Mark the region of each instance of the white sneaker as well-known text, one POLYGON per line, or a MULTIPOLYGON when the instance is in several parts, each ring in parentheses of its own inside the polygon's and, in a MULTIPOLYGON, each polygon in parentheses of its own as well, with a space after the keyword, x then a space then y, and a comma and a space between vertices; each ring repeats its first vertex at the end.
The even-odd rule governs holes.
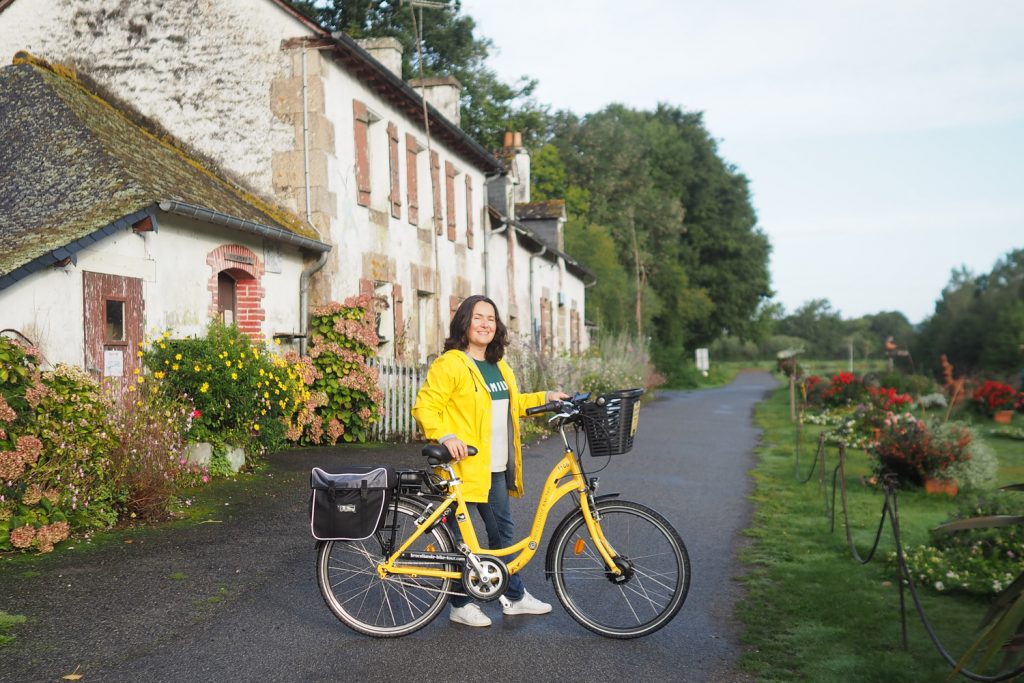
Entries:
POLYGON ((476 603, 469 603, 461 607, 451 607, 449 617, 450 621, 473 627, 487 627, 491 625, 492 621, 482 610, 476 603))
POLYGON ((515 615, 526 614, 537 615, 546 614, 552 611, 552 606, 539 600, 524 590, 523 597, 519 600, 514 602, 503 596, 499 599, 503 607, 503 613, 507 615, 515 615))

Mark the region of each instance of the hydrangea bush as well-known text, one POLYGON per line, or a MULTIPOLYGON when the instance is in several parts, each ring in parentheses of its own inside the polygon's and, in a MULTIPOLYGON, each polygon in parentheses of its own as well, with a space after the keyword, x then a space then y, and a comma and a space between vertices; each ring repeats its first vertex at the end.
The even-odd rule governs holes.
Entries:
POLYGON ((369 435, 371 426, 380 419, 383 394, 379 385, 378 370, 367 363, 375 355, 379 342, 376 332, 372 296, 366 294, 346 299, 343 303, 333 302, 312 310, 310 358, 315 371, 316 417, 306 426, 303 440, 308 443, 364 442, 369 435))

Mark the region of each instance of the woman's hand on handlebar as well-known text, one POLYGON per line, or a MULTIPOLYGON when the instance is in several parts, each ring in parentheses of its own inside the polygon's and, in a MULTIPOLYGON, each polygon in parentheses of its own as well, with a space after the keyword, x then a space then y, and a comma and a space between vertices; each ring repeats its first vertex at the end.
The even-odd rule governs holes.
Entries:
POLYGON ((560 391, 547 391, 546 398, 547 402, 558 401, 563 401, 572 397, 568 394, 560 391))

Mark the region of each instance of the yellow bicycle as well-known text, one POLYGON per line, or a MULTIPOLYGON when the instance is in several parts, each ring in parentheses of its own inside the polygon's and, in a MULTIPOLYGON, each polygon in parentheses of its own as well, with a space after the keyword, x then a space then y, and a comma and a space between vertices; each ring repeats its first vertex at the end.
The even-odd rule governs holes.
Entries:
POLYGON ((587 477, 580 455, 571 447, 565 429, 584 433, 592 455, 614 455, 630 451, 636 430, 641 390, 625 390, 601 396, 591 402, 587 393, 532 409, 528 413, 552 412, 566 451, 547 477, 528 536, 508 548, 484 549, 480 545, 448 453, 444 446, 430 445, 422 450, 433 470, 401 470, 381 524, 373 535, 360 541, 322 541, 318 543, 317 573, 320 590, 329 608, 344 624, 361 633, 377 637, 401 637, 426 626, 441 612, 451 595, 464 594, 481 601, 497 600, 508 587, 509 576, 521 570, 536 555, 549 513, 557 501, 570 494, 576 505, 556 527, 546 548, 545 571, 559 601, 577 622, 600 635, 613 638, 633 638, 653 633, 671 621, 683 604, 689 588, 689 558, 681 537, 664 517, 642 504, 618 499, 618 494, 597 495, 598 478, 587 477), (453 519, 462 537, 452 534, 453 519))

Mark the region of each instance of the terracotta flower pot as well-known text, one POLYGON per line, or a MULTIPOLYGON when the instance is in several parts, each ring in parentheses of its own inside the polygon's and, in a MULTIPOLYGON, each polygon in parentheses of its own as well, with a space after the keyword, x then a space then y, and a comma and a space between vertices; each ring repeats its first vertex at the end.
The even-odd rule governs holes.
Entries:
POLYGON ((1000 411, 996 411, 993 416, 996 423, 1001 424, 1010 424, 1012 420, 1014 412, 1013 410, 1002 410, 1000 411))
POLYGON ((925 479, 925 490, 928 495, 937 495, 944 494, 950 496, 956 496, 958 493, 958 483, 954 480, 925 479))

